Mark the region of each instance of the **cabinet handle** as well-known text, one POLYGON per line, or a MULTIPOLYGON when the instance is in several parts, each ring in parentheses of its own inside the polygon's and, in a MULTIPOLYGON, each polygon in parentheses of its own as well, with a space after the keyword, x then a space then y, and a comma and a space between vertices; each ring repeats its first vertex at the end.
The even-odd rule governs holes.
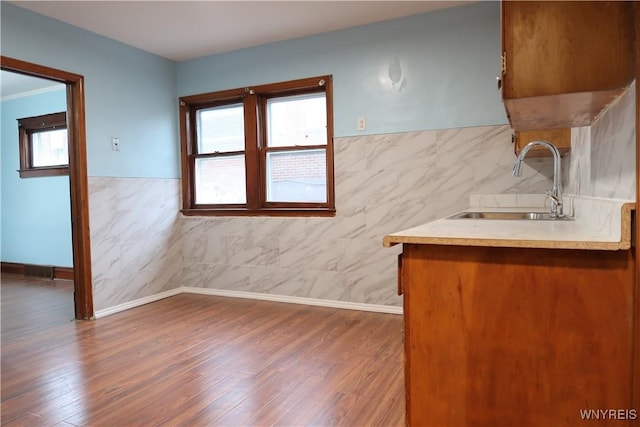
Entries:
POLYGON ((498 89, 501 89, 502 85, 502 80, 500 76, 498 76, 496 77, 497 81, 497 85, 498 89))

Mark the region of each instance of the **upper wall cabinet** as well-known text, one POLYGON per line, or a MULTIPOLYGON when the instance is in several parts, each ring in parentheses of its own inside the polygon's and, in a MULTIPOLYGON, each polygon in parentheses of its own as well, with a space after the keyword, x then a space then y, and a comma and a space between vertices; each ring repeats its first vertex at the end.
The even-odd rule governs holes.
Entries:
POLYGON ((548 129, 589 125, 602 109, 623 92, 626 86, 633 80, 635 56, 634 41, 633 2, 601 1, 503 1, 501 5, 503 62, 502 67, 502 96, 511 125, 516 131, 538 129, 548 129))

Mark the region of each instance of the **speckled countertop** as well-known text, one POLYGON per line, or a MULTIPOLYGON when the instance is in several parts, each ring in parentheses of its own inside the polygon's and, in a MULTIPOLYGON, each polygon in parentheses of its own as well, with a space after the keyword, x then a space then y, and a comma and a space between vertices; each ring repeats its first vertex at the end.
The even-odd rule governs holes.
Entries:
MULTIPOLYGON (((471 246, 545 248, 599 250, 612 250, 629 249, 631 245, 631 212, 635 207, 635 202, 626 200, 588 198, 564 195, 565 213, 575 219, 571 220, 535 220, 453 219, 444 218, 385 236, 383 240, 384 246, 388 247, 402 243, 471 246)), ((464 211, 548 212, 544 195, 476 195, 471 197, 470 207, 464 211)))

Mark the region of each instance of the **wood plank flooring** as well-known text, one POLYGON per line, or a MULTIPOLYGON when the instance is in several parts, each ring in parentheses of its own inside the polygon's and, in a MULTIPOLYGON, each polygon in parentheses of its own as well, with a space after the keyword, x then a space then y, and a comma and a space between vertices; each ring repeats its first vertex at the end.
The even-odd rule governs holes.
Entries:
POLYGON ((261 301, 183 294, 93 321, 73 321, 72 287, 49 281, 25 280, 20 276, 2 275, 1 422, 3 426, 304 426, 404 426, 404 391, 401 316, 261 301))

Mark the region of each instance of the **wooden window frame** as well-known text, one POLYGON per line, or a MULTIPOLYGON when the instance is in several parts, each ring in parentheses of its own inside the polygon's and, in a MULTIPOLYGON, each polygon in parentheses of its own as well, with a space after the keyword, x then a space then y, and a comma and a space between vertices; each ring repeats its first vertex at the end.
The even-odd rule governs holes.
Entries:
POLYGON ((67 129, 66 112, 59 112, 50 114, 18 119, 20 167, 18 171, 21 178, 25 178, 69 175, 69 164, 64 165, 33 167, 33 135, 40 132, 44 132, 52 130, 67 129))
MULTIPOLYGON (((191 216, 335 216, 334 156, 333 143, 333 101, 332 76, 327 75, 289 81, 181 97, 179 103, 182 179, 183 214, 191 216), (196 158, 211 157, 211 154, 197 154, 196 115, 199 110, 234 103, 243 103, 244 112, 246 195, 246 204, 239 205, 211 204, 195 204, 195 166, 196 158), (291 202, 267 202, 266 197, 266 157, 268 152, 283 150, 290 151, 318 149, 326 149, 326 170, 327 200, 323 203, 291 202), (327 145, 291 147, 267 147, 266 122, 266 107, 268 99, 288 96, 308 94, 324 92, 326 99, 327 111, 327 145)), ((215 154, 218 155, 229 155, 234 153, 215 154)))

